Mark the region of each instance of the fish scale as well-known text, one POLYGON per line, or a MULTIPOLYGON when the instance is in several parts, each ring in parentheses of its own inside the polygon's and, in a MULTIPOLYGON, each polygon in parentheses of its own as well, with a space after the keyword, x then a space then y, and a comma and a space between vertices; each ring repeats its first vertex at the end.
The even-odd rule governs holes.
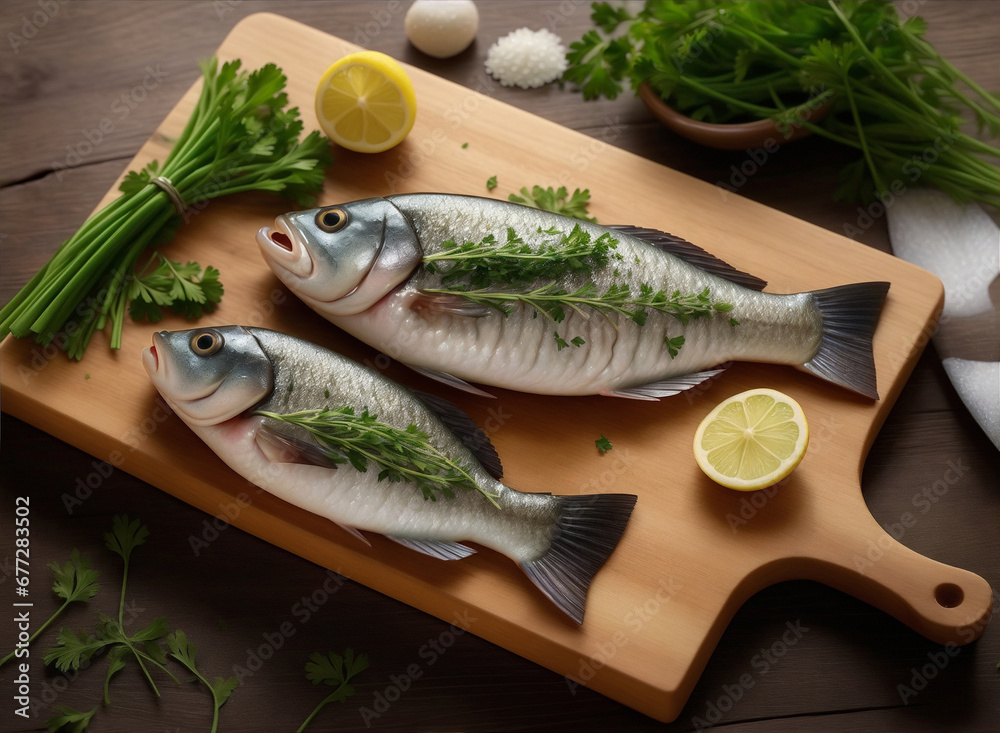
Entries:
POLYGON ((471 383, 551 395, 598 394, 655 400, 688 389, 716 372, 718 365, 736 360, 792 365, 866 396, 878 398, 871 343, 888 287, 886 282, 856 283, 807 293, 781 294, 761 292, 762 284, 690 244, 662 232, 625 227, 607 227, 508 202, 446 194, 407 194, 364 200, 282 215, 256 235, 262 254, 276 275, 301 299, 341 329, 427 375, 463 389, 478 391, 471 383), (473 301, 471 282, 445 277, 449 264, 438 256, 465 242, 486 246, 490 235, 501 248, 510 229, 536 253, 570 235, 576 226, 594 242, 606 235, 616 243, 606 262, 550 280, 496 284, 487 291, 524 297, 542 287, 569 294, 590 283, 597 297, 624 285, 635 298, 646 288, 683 299, 706 293, 710 305, 686 321, 645 305, 646 320, 641 326, 628 315, 580 304, 581 313, 564 304, 565 318, 557 323, 523 300, 505 312, 473 301), (435 272, 423 260, 435 256, 435 272))

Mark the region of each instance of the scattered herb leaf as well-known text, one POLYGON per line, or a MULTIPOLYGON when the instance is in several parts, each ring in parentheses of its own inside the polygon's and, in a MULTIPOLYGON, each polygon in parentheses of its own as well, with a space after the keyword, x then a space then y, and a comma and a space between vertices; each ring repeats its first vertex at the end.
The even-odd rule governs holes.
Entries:
POLYGON ((183 265, 179 262, 169 260, 160 253, 155 253, 144 269, 132 279, 128 286, 129 314, 134 321, 146 320, 151 323, 159 322, 163 316, 162 308, 169 308, 175 313, 190 319, 195 319, 213 311, 223 294, 223 287, 219 280, 219 271, 211 266, 204 269, 196 262, 189 262, 183 265), (154 260, 159 263, 153 271, 145 274, 154 260))
POLYGON ((498 186, 497 177, 496 175, 492 175, 487 181, 486 186, 488 190, 492 191, 498 186))
POLYGON ((209 689, 213 699, 213 718, 211 733, 217 733, 219 712, 221 707, 228 699, 238 684, 236 676, 225 679, 217 676, 214 683, 210 683, 198 670, 196 664, 196 646, 188 640, 184 631, 177 630, 168 635, 166 641, 171 653, 170 655, 185 667, 202 683, 209 689))
POLYGON ((597 224, 596 218, 590 218, 588 208, 590 200, 590 194, 589 189, 575 189, 571 196, 565 187, 560 187, 557 191, 550 187, 544 189, 535 184, 530 191, 525 187, 520 188, 520 195, 510 193, 508 200, 512 202, 586 221, 597 224))
POLYGON ((297 733, 302 733, 323 707, 332 702, 344 702, 356 691, 349 683, 356 676, 369 667, 369 661, 366 654, 355 655, 353 650, 348 647, 341 656, 333 652, 323 655, 317 652, 313 653, 305 668, 307 678, 314 684, 322 683, 336 688, 327 697, 322 700, 297 730, 297 733))
POLYGON ((85 733, 96 711, 96 707, 87 712, 80 712, 66 706, 56 706, 55 710, 60 714, 53 717, 46 722, 46 729, 51 733, 85 733))
POLYGON ((124 563, 118 615, 116 619, 99 612, 94 636, 83 630, 75 631, 65 628, 59 630, 56 645, 45 654, 44 661, 64 672, 77 670, 100 651, 107 650, 109 663, 104 686, 104 704, 110 704, 109 687, 112 677, 124 668, 128 658, 134 658, 157 697, 160 693, 147 667, 152 666, 161 670, 176 682, 176 678, 165 666, 167 659, 158 641, 167 633, 167 622, 164 616, 157 617, 147 626, 131 634, 126 633, 124 615, 126 591, 131 555, 134 549, 144 543, 150 532, 138 519, 130 520, 126 515, 118 515, 113 518, 112 530, 104 535, 106 547, 122 558, 124 563))
POLYGON ((602 433, 600 438, 595 441, 597 448, 603 453, 609 452, 613 448, 611 441, 602 433))
MULTIPOLYGON (((70 560, 61 566, 56 562, 48 565, 52 572, 54 581, 52 589, 58 597, 65 600, 52 616, 34 631, 27 642, 29 646, 72 602, 89 602, 100 589, 97 583, 98 573, 90 568, 90 560, 85 556, 81 556, 78 550, 74 549, 71 554, 70 560)), ((13 651, 0 661, 0 667, 14 657, 15 652, 13 651)))

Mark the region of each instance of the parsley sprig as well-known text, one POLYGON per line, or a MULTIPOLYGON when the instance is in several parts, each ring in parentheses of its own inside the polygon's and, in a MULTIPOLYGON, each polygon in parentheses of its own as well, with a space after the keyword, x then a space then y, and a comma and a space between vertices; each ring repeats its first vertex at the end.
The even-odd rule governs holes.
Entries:
MULTIPOLYGON (((136 548, 144 544, 149 534, 148 528, 137 519, 131 519, 125 515, 114 516, 111 531, 104 534, 105 546, 123 560, 123 570, 117 617, 100 612, 93 632, 63 628, 58 633, 56 643, 44 656, 45 662, 64 672, 79 670, 100 652, 106 652, 108 667, 105 677, 103 698, 105 706, 110 704, 110 684, 113 677, 125 668, 130 660, 135 660, 156 696, 161 696, 151 674, 151 669, 159 669, 176 683, 178 678, 167 668, 168 656, 161 643, 165 639, 170 655, 210 688, 213 698, 214 707, 212 732, 217 731, 218 711, 238 683, 234 677, 227 680, 219 678, 211 684, 196 668, 194 644, 188 641, 184 632, 177 630, 168 635, 168 624, 165 616, 159 616, 146 626, 130 633, 126 630, 125 601, 132 554, 136 548)), ((86 725, 93 713, 77 713, 68 709, 49 722, 53 729, 77 730, 73 726, 86 725)), ((89 593, 90 598, 97 592, 95 572, 92 577, 86 574, 71 585, 76 595, 89 593)))
MULTIPOLYGON (((72 602, 88 602, 97 594, 99 587, 97 582, 99 575, 96 570, 91 569, 89 558, 80 554, 78 550, 74 549, 69 560, 64 564, 52 563, 48 566, 52 572, 54 581, 52 589, 58 597, 64 599, 63 604, 40 626, 33 632, 28 641, 28 646, 57 619, 72 602)), ((0 660, 1 667, 15 656, 13 651, 0 660)))
POLYGON ((239 683, 235 677, 226 678, 218 677, 211 684, 196 667, 196 648, 193 642, 188 641, 186 634, 182 631, 178 630, 168 635, 166 640, 171 656, 189 670, 195 677, 199 681, 209 689, 213 700, 213 717, 211 733, 216 733, 218 726, 219 711, 239 683))
POLYGON ((167 308, 190 319, 199 318, 202 314, 212 312, 223 296, 223 287, 219 280, 219 271, 209 265, 203 270, 197 262, 183 263, 169 260, 160 253, 156 253, 130 283, 127 298, 129 302, 129 313, 132 319, 137 321, 145 319, 152 323, 160 321, 163 316, 163 309, 167 308), (149 271, 155 261, 156 267, 149 271))
MULTIPOLYGON (((123 321, 129 304, 141 288, 133 286, 135 268, 145 250, 171 239, 183 220, 203 209, 211 198, 252 190, 277 191, 302 206, 311 205, 325 178, 323 170, 332 160, 328 141, 315 130, 299 140, 303 127, 296 108, 289 108, 283 71, 272 63, 251 72, 241 71, 239 59, 219 65, 214 58, 202 64, 203 84, 196 106, 162 166, 155 160, 139 171, 128 172, 120 186, 121 195, 88 219, 0 312, 0 339, 10 333, 48 344, 62 332, 58 342, 69 357, 80 360, 94 333, 111 325, 110 347, 120 349, 123 321), (180 217, 171 198, 152 180, 159 175, 169 180, 188 209, 180 217)), ((152 310, 141 304, 140 311, 145 315, 152 310)))
POLYGON ((64 672, 77 670, 99 652, 106 651, 109 662, 104 684, 104 703, 110 704, 109 686, 113 676, 125 668, 128 659, 134 659, 158 698, 159 692, 148 667, 158 668, 177 681, 165 666, 166 656, 158 642, 167 632, 167 622, 164 616, 157 617, 147 626, 131 634, 125 630, 125 599, 132 552, 144 543, 149 534, 147 528, 137 519, 130 520, 126 515, 114 516, 112 530, 104 535, 106 547, 123 559, 122 581, 117 618, 99 612, 94 635, 84 630, 59 629, 56 646, 45 654, 44 661, 64 672))
POLYGON ((359 472, 367 472, 370 463, 379 469, 378 481, 415 482, 425 498, 434 501, 440 496, 452 499, 455 490, 477 490, 499 508, 494 495, 477 483, 467 468, 438 450, 431 441, 429 435, 412 423, 404 430, 383 422, 365 408, 359 416, 351 406, 304 410, 286 414, 257 410, 256 414, 305 429, 317 440, 328 459, 337 464, 349 463, 359 472))
POLYGON ((593 223, 597 222, 596 218, 589 217, 588 205, 591 199, 589 189, 575 189, 571 195, 564 186, 554 190, 551 186, 544 189, 536 184, 530 191, 527 187, 520 188, 520 195, 511 193, 508 197, 509 201, 593 223))
POLYGON ((342 655, 330 651, 326 656, 316 652, 310 656, 310 660, 306 665, 306 677, 314 684, 325 684, 336 688, 327 697, 322 700, 297 730, 297 733, 302 733, 323 707, 332 702, 344 702, 356 691, 349 683, 355 677, 370 666, 367 656, 363 654, 355 656, 354 650, 347 648, 342 655))

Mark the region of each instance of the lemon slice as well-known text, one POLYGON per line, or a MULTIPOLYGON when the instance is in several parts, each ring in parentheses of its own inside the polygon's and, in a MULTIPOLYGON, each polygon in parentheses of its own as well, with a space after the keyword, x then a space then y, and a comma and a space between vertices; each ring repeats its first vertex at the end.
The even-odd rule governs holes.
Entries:
POLYGON ((320 126, 326 135, 338 145, 357 152, 370 153, 382 152, 400 143, 412 129, 416 114, 416 96, 411 82, 401 65, 388 55, 373 51, 362 51, 346 55, 331 65, 323 75, 317 87, 315 98, 315 109, 320 126))
POLYGON ((799 404, 789 396, 772 389, 761 388, 747 391, 725 400, 706 416, 696 431, 694 439, 694 456, 700 468, 717 483, 738 490, 748 491, 768 487, 782 480, 800 463, 806 451, 809 437, 807 421, 799 404))

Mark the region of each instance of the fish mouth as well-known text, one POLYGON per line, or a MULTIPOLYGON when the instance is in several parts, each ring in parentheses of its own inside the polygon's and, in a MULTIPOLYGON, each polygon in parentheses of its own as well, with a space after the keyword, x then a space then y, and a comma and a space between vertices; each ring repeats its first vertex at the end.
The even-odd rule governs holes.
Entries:
POLYGON ((156 387, 162 393, 165 388, 171 395, 164 395, 174 407, 188 403, 195 403, 211 396, 217 391, 222 381, 206 385, 204 389, 188 394, 179 394, 178 385, 171 383, 172 373, 170 369, 170 360, 167 355, 171 353, 165 337, 169 332, 163 332, 153 333, 151 346, 144 349, 142 353, 142 364, 156 387))
POLYGON ((264 257, 299 279, 307 279, 313 275, 315 265, 302 236, 288 220, 287 215, 279 215, 275 220, 273 228, 266 226, 259 229, 256 235, 256 240, 264 257))

